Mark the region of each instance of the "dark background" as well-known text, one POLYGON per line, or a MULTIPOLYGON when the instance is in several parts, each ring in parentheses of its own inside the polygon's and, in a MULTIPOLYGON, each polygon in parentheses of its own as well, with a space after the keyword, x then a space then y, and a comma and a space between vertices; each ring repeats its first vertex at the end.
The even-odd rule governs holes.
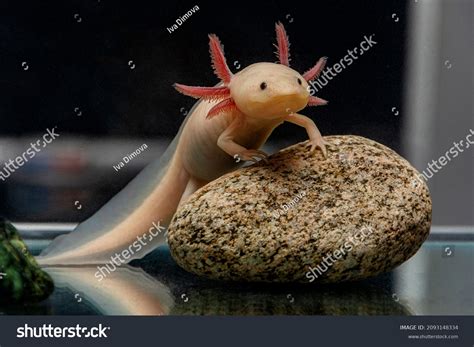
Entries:
MULTIPOLYGON (((375 34, 376 46, 342 72, 318 94, 329 101, 331 106, 305 110, 306 114, 313 116, 324 134, 362 134, 392 146, 397 146, 400 120, 391 113, 392 105, 401 105, 404 53, 405 1, 330 1, 298 2, 283 1, 259 2, 187 2, 151 2, 96 0, 80 1, 2 1, 0 12, 0 117, 2 134, 21 134, 44 131, 45 124, 56 124, 64 132, 92 135, 144 136, 174 136, 182 120, 181 107, 190 108, 195 100, 178 94, 171 86, 175 81, 192 85, 213 85, 218 81, 210 67, 207 33, 216 33, 224 44, 228 62, 235 73, 233 62, 237 60, 242 67, 261 61, 274 61, 274 23, 279 20, 285 24, 291 41, 292 67, 301 72, 309 68, 322 56, 329 56, 328 67, 340 60, 352 48, 359 45, 365 35, 375 34), (166 29, 196 4, 201 8, 171 35, 166 29), (83 118, 77 118, 74 111, 77 106, 83 113, 83 118), (401 20, 397 23, 391 18, 394 12, 401 20), (24 71, 22 65, 25 60, 29 70, 24 71), (136 69, 128 67, 131 59, 136 69), (83 20, 78 24, 75 13, 83 20)), ((283 127, 274 136, 286 136, 291 128, 283 127)))
MULTIPOLYGON (((92 143, 96 139, 152 139, 171 140, 195 100, 180 94, 171 87, 174 82, 195 85, 211 86, 219 82, 212 72, 208 50, 208 33, 216 33, 224 45, 228 63, 234 73, 250 64, 263 61, 275 62, 275 21, 283 21, 291 41, 292 67, 302 73, 312 66, 321 56, 329 56, 328 66, 332 66, 372 33, 377 44, 335 77, 317 95, 329 101, 329 106, 305 109, 302 113, 314 119, 323 135, 340 134, 357 134, 371 138, 399 151, 401 146, 402 105, 406 30, 406 1, 327 1, 297 2, 284 1, 258 2, 149 2, 135 1, 85 0, 81 1, 1 1, 0 9, 0 137, 39 137, 49 128, 58 127, 62 141, 78 137, 92 143), (167 29, 196 4, 200 9, 170 34, 167 29), (398 117, 391 110, 395 105, 399 111, 398 117)), ((34 170, 39 161, 29 164, 5 183, 0 182, 0 213, 13 220, 36 221, 79 221, 91 214, 124 186, 146 163, 119 173, 113 172, 111 164, 93 173, 93 180, 89 177, 94 165, 83 159, 80 171, 89 178, 79 181, 78 172, 51 170, 64 165, 66 155, 75 167, 79 160, 68 152, 47 160, 40 172, 34 170), (78 199, 85 208, 79 211, 73 205, 78 199), (49 180, 47 184, 39 183, 39 177, 49 180)), ((306 131, 290 124, 284 124, 273 133, 270 141, 289 144, 307 139, 306 131)), ((124 155, 133 151, 134 147, 116 154, 117 162, 124 155)), ((12 158, 27 148, 29 141, 25 141, 25 145, 14 151, 12 158)), ((101 147, 94 145, 93 152, 101 153, 101 147)), ((82 149, 89 155, 91 150, 82 149)))

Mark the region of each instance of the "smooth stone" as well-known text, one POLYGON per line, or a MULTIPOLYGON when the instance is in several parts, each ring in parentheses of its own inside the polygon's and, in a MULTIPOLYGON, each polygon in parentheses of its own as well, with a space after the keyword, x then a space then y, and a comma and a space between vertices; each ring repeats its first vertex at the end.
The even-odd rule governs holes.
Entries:
POLYGON ((274 282, 324 282, 328 283, 362 279, 392 270, 415 254, 429 234, 431 222, 431 201, 428 189, 417 170, 390 148, 369 139, 357 136, 327 136, 328 156, 325 160, 320 150, 311 153, 304 142, 287 148, 269 157, 267 162, 260 162, 225 175, 198 190, 187 202, 179 207, 168 229, 168 241, 173 258, 181 267, 190 272, 213 279, 240 281, 274 282))
POLYGON ((34 258, 30 253, 14 226, 3 219, 0 218, 0 304, 10 304, 34 302, 38 302, 44 300, 53 292, 54 286, 53 282, 50 276, 41 269, 34 258))

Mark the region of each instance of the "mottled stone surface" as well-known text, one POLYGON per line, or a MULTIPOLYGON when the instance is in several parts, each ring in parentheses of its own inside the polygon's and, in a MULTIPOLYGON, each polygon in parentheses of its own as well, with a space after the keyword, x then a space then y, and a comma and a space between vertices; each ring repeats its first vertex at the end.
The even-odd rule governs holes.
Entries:
POLYGON ((0 218, 0 305, 33 302, 38 302, 48 297, 52 292, 54 288, 53 282, 49 275, 42 271, 22 240, 17 231, 13 225, 0 218))
POLYGON ((431 221, 431 202, 427 185, 418 178, 418 172, 404 159, 392 150, 372 140, 356 136, 329 136, 328 158, 324 159, 320 151, 310 153, 303 143, 289 147, 271 156, 266 164, 262 162, 225 175, 202 188, 178 209, 168 230, 168 239, 172 255, 179 265, 188 271, 211 278, 227 280, 276 282, 336 282, 366 278, 390 270, 404 262, 416 252, 428 235, 431 221))

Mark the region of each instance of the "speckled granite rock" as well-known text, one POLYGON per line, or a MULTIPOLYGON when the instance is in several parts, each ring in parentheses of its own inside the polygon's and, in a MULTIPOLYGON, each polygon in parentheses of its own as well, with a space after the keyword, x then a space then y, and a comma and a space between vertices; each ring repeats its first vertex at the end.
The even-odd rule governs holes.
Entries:
POLYGON ((431 202, 428 189, 416 170, 404 159, 390 149, 376 142, 357 136, 329 136, 328 158, 324 159, 320 151, 311 154, 303 143, 289 147, 271 156, 267 164, 262 162, 226 175, 203 187, 178 209, 168 230, 168 239, 172 255, 179 265, 188 271, 211 278, 229 280, 277 282, 336 282, 366 278, 390 270, 404 262, 416 252, 428 235, 431 221, 431 202))
POLYGON ((21 238, 13 225, 0 218, 0 304, 8 304, 32 302, 37 302, 46 298, 50 295, 54 288, 53 282, 49 275, 42 271, 33 257, 29 252, 21 238))

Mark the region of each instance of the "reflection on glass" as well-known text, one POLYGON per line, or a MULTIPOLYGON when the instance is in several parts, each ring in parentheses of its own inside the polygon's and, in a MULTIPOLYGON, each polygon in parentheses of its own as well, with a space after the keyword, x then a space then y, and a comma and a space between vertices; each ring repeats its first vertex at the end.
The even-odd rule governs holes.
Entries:
POLYGON ((391 274, 386 274, 362 281, 341 283, 329 285, 311 284, 245 283, 214 281, 191 274, 181 269, 172 259, 168 248, 163 246, 158 249, 136 264, 159 281, 168 285, 172 288, 176 303, 169 314, 176 315, 408 315, 412 313, 407 308, 404 301, 393 297, 393 279, 391 274))
POLYGON ((57 288, 66 288, 74 293, 74 298, 78 303, 85 301, 93 305, 96 310, 105 315, 168 315, 173 305, 173 298, 168 288, 158 281, 147 274, 143 270, 127 266, 121 266, 109 274, 101 282, 95 277, 98 267, 52 267, 44 269, 50 274, 54 281, 57 288))

